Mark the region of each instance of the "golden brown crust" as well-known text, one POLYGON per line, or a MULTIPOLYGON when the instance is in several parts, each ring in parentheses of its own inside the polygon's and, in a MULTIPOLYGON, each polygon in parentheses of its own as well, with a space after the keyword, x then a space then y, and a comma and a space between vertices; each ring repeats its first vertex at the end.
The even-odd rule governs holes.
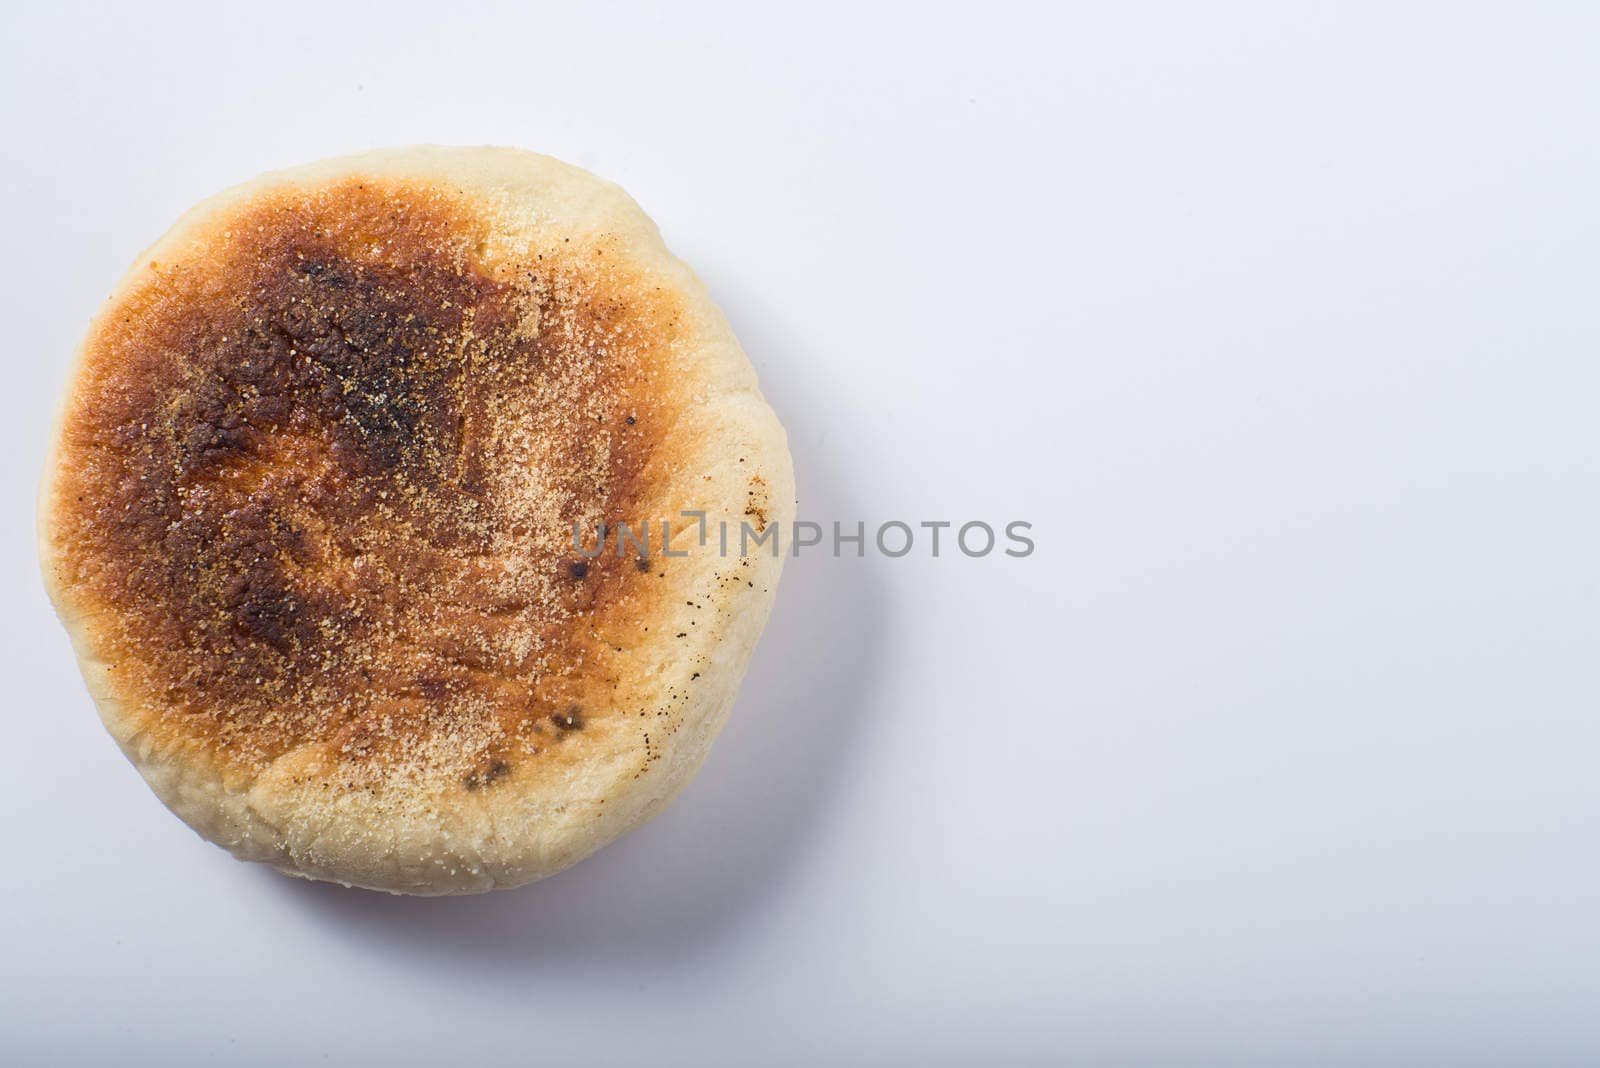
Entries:
POLYGON ((574 552, 573 525, 673 517, 682 506, 770 522, 769 478, 789 493, 788 457, 725 324, 626 198, 607 185, 546 158, 494 150, 413 150, 272 177, 191 217, 136 267, 87 337, 61 419, 40 516, 47 576, 112 727, 169 805, 236 852, 304 874, 416 892, 480 889, 546 874, 647 815, 691 774, 733 696, 743 657, 697 691, 667 681, 677 655, 710 669, 720 641, 747 651, 766 613, 777 562, 574 552), (632 814, 569 824, 549 813, 579 799, 632 814), (464 819, 477 859, 439 850, 437 832, 464 819), (671 781, 636 786, 670 752, 671 781), (506 816, 544 826, 503 827, 506 816), (314 843, 296 848, 299 823, 314 843), (421 823, 424 843, 404 845, 421 823))

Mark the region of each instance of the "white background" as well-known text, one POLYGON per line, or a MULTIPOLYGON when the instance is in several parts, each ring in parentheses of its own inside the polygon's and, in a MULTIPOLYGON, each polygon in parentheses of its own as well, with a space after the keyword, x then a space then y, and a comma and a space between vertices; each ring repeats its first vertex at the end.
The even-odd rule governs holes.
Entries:
POLYGON ((3 18, 4 390, 0 800, 7 857, 0 884, 0 1062, 793 1063, 1570 1064, 1600 1060, 1600 151, 1600 23, 1593 6, 1076 7, 541 8, 445 3, 10 8, 3 18), (790 432, 806 519, 1033 521, 1034 556, 795 561, 729 727, 694 786, 658 821, 549 882, 485 898, 413 901, 290 881, 207 846, 160 807, 99 726, 36 574, 32 503, 51 411, 80 331, 128 263, 195 200, 261 171, 381 144, 502 143, 548 151, 621 182, 725 306, 790 432))

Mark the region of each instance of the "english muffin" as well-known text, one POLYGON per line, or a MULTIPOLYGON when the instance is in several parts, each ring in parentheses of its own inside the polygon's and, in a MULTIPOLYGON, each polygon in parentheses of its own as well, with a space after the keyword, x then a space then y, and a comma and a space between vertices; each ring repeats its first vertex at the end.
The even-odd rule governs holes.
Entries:
POLYGON ((514 886, 564 869, 659 811, 694 775, 723 724, 773 601, 793 512, 793 474, 784 435, 731 328, 693 272, 668 252, 650 218, 617 186, 546 156, 502 148, 383 150, 271 174, 201 203, 138 260, 92 323, 71 373, 45 474, 40 509, 42 572, 105 725, 160 799, 200 834, 236 855, 299 876, 401 893, 446 895, 514 886))

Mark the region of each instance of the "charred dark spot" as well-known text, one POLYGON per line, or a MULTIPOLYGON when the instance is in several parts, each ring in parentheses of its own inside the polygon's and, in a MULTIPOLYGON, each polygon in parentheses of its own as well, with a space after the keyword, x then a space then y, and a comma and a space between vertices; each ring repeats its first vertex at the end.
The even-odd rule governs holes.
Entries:
POLYGON ((635 568, 640 572, 647 572, 651 569, 652 563, 648 557, 642 555, 635 558, 635 568))
MULTIPOLYGON (((401 467, 428 483, 438 479, 459 447, 458 387, 461 363, 447 342, 450 332, 460 330, 461 308, 483 304, 483 287, 443 270, 424 270, 420 279, 395 267, 355 268, 331 254, 297 264, 295 270, 269 275, 249 313, 252 328, 261 336, 280 335, 293 341, 298 360, 284 360, 267 396, 290 399, 313 410, 334 432, 337 448, 367 461, 368 473, 381 475, 401 467)), ((253 350, 268 361, 284 356, 278 347, 259 347, 253 350)), ((271 375, 277 369, 254 362, 251 373, 271 375)))
POLYGON ((588 561, 578 560, 569 562, 568 569, 569 574, 575 579, 582 580, 588 576, 589 572, 589 566, 588 561))
POLYGON ((258 584, 254 584, 238 604, 235 610, 236 625, 242 634, 271 646, 281 652, 288 653, 292 647, 292 638, 297 623, 301 618, 300 608, 292 594, 269 574, 258 584))
POLYGON ((298 270, 310 278, 318 280, 334 288, 344 288, 351 284, 351 275, 331 264, 318 260, 303 260, 298 265, 298 270))
POLYGON ((563 733, 581 730, 584 726, 584 721, 579 706, 571 704, 565 712, 552 713, 549 717, 550 721, 563 733))
POLYGON ((428 700, 439 700, 448 694, 450 687, 448 682, 442 678, 432 677, 421 677, 415 681, 414 686, 418 695, 428 700))
POLYGON ((511 770, 510 764, 503 760, 494 760, 483 767, 468 774, 464 779, 464 786, 469 791, 474 791, 492 785, 507 776, 511 770))

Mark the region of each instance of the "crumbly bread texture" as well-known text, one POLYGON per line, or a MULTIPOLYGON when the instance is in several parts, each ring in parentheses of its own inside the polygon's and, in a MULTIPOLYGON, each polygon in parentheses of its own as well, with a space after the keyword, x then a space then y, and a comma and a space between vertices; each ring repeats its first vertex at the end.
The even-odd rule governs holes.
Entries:
POLYGON ((782 428, 757 389, 754 370, 698 278, 666 249, 654 224, 619 187, 548 157, 500 148, 406 148, 368 153, 265 176, 197 206, 133 266, 87 332, 73 370, 47 465, 39 515, 45 580, 106 726, 164 803, 207 839, 290 874, 413 895, 478 892, 525 883, 563 869, 653 815, 695 774, 726 716, 769 612, 784 556, 762 545, 723 553, 715 531, 790 527, 794 475, 782 428), (648 550, 594 552, 598 523, 649 529, 648 550), (704 511, 710 537, 684 511, 704 511), (668 555, 660 521, 675 528, 668 555))

